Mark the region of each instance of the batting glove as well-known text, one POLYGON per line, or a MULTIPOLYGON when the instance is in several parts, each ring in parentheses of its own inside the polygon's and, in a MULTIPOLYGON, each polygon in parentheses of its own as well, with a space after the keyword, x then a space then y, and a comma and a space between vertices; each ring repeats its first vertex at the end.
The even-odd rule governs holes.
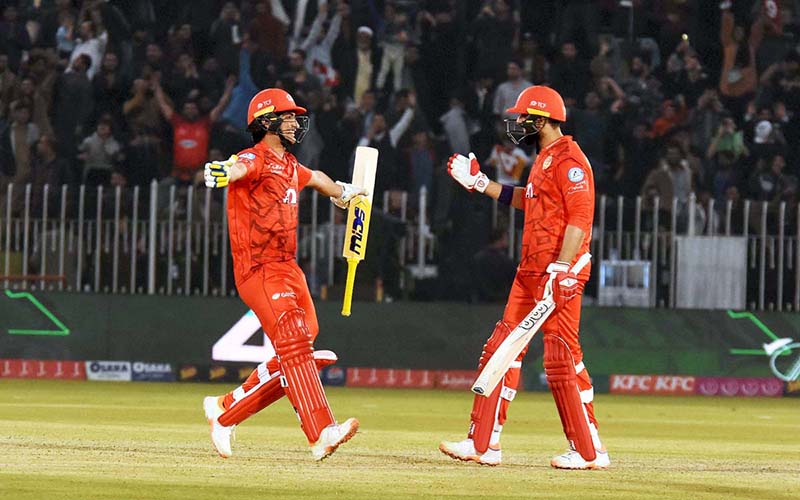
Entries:
POLYGON ((330 197, 332 203, 338 207, 344 209, 349 208, 351 201, 357 196, 368 196, 369 194, 368 190, 344 182, 336 181, 336 183, 342 187, 342 194, 338 197, 330 197))
POLYGON ((222 188, 228 186, 230 179, 230 168, 238 159, 237 155, 231 155, 230 159, 223 161, 215 161, 206 163, 204 169, 205 185, 210 188, 222 188))
POLYGON ((470 191, 477 191, 483 193, 489 184, 489 180, 487 176, 480 171, 480 166, 473 152, 469 154, 469 158, 459 154, 454 154, 449 158, 447 166, 449 175, 465 188, 470 191))
POLYGON ((570 264, 565 262, 557 261, 548 265, 543 281, 543 298, 551 294, 555 302, 557 307, 561 307, 580 293, 580 282, 577 275, 570 271, 570 264))

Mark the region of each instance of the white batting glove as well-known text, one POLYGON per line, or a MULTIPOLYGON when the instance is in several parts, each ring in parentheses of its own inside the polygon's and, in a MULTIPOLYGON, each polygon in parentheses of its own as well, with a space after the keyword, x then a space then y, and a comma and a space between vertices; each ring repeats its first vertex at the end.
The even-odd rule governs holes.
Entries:
POLYGON ((470 191, 477 191, 483 193, 489 184, 489 180, 487 176, 480 171, 480 167, 474 153, 469 153, 469 158, 459 154, 452 155, 448 161, 448 171, 449 175, 465 188, 470 191))
POLYGON ((338 207, 343 209, 347 209, 353 199, 357 196, 368 196, 369 192, 365 188, 357 187, 352 184, 336 181, 336 184, 342 186, 342 194, 338 197, 330 197, 332 203, 338 207))
POLYGON ((230 179, 230 168, 238 159, 237 155, 231 155, 230 159, 223 161, 215 161, 206 163, 204 169, 204 177, 206 186, 210 188, 222 188, 228 186, 230 179))

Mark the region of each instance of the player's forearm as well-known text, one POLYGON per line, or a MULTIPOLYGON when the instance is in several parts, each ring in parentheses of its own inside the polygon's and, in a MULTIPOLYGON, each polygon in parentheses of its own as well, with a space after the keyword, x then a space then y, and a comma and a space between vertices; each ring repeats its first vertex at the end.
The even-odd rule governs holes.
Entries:
POLYGON ((337 198, 342 196, 342 186, 337 184, 328 176, 323 172, 318 170, 314 170, 308 184, 308 186, 316 190, 321 194, 328 197, 332 197, 337 198))
POLYGON ((585 232, 576 226, 571 225, 567 225, 564 236, 561 249, 557 260, 563 262, 572 262, 575 258, 582 244, 585 237, 585 232))
POLYGON ((231 183, 236 181, 246 176, 247 172, 247 168, 246 164, 237 161, 231 166, 230 171, 230 178, 228 182, 231 183))
MULTIPOLYGON (((489 185, 484 192, 485 195, 497 200, 500 198, 504 185, 494 181, 489 181, 489 185)), ((511 205, 516 209, 523 209, 524 188, 518 187, 513 187, 513 195, 511 199, 511 205)))

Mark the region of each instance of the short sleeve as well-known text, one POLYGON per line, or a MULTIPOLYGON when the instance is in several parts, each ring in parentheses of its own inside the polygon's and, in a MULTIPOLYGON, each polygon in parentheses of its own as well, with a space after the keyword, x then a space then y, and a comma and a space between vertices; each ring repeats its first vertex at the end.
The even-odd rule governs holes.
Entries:
POLYGON ((575 226, 585 231, 591 230, 594 208, 594 189, 593 174, 591 168, 585 161, 581 161, 568 157, 558 164, 556 173, 564 204, 564 210, 567 216, 567 224, 575 226))
POLYGON ((297 166, 298 188, 298 191, 301 190, 311 181, 312 171, 306 167, 298 163, 297 166))
POLYGON ((258 167, 258 157, 251 150, 245 150, 237 154, 237 162, 241 163, 245 165, 247 169, 247 173, 244 178, 252 177, 253 173, 258 167))

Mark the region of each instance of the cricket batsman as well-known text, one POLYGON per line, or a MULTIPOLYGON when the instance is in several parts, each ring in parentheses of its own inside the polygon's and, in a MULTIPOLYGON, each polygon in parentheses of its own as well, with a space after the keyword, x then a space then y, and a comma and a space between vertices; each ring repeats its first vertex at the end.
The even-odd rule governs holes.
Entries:
MULTIPOLYGON (((573 139, 562 134, 560 126, 567 119, 563 98, 553 89, 545 86, 531 86, 522 91, 513 107, 505 110, 519 117, 506 120, 507 135, 516 144, 537 139, 538 153, 524 188, 498 184, 482 173, 473 153, 466 157, 456 153, 448 160, 448 173, 468 191, 477 191, 525 212, 520 262, 502 318, 485 344, 479 362, 478 373, 502 342, 543 297, 545 289, 551 290, 557 308, 542 327, 544 350, 543 365, 569 446, 567 452, 551 459, 551 467, 567 469, 601 469, 610 466, 609 455, 600 440, 593 405, 593 389, 579 342, 579 326, 582 292, 590 273, 588 265, 577 276, 569 271, 581 255, 589 251, 594 208, 594 183, 592 169, 586 157, 573 139)), ((475 395, 467 439, 457 442, 442 442, 439 447, 442 452, 455 459, 497 466, 501 461, 500 435, 520 379, 521 362, 527 350, 527 345, 489 397, 475 395)))
POLYGON ((249 103, 247 121, 254 145, 225 161, 206 163, 204 173, 207 187, 228 189, 227 213, 236 287, 242 299, 256 314, 277 356, 260 364, 240 387, 222 396, 205 398, 203 406, 211 428, 211 440, 219 455, 226 458, 232 455, 231 443, 236 425, 286 395, 298 416, 311 448, 313 459, 325 459, 357 432, 359 422, 353 417, 338 425, 328 404, 318 373, 321 368, 336 361, 336 355, 329 351, 314 351, 313 345, 319 326, 305 276, 295 259, 298 218, 298 194, 306 185, 329 197, 336 206, 346 209, 353 198, 367 192, 350 184, 332 181, 324 172, 311 170, 300 164, 287 148, 300 142, 308 129, 306 110, 296 104, 290 94, 281 89, 271 88, 258 92, 249 103))

